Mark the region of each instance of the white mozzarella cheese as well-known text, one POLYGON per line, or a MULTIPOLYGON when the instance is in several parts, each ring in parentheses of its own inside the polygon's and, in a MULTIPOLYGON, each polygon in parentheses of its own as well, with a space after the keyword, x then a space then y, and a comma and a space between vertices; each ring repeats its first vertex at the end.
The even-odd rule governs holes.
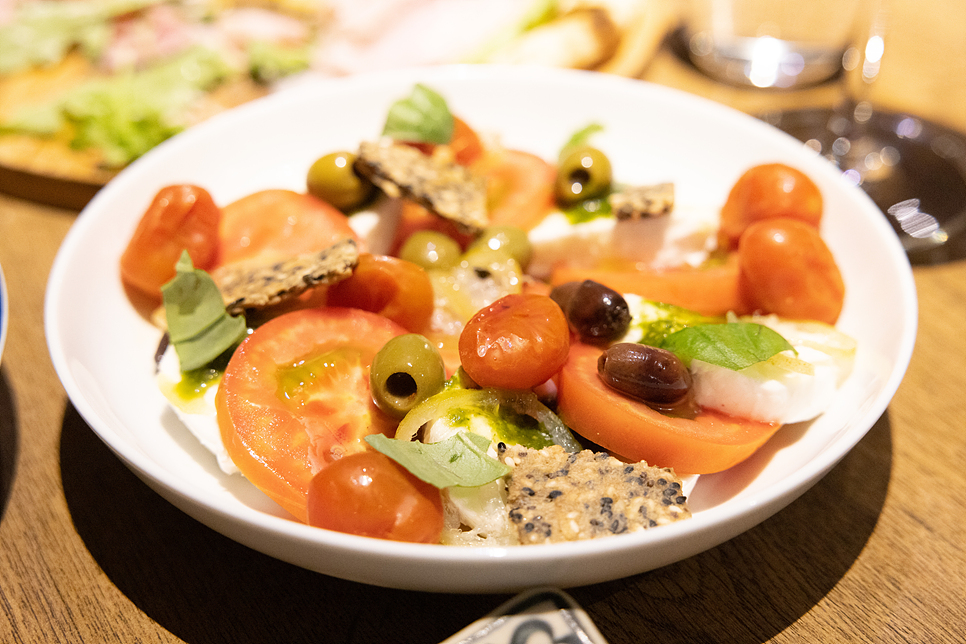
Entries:
POLYGON ((706 260, 709 254, 716 247, 717 213, 713 208, 690 208, 677 206, 671 215, 635 220, 617 220, 612 217, 603 217, 572 225, 561 211, 552 213, 528 233, 534 252, 527 272, 539 278, 548 278, 555 267, 563 265, 586 268, 592 268, 613 259, 643 264, 655 268, 665 268, 684 265, 697 266, 706 260))
POLYGON ((218 382, 209 383, 203 396, 187 400, 178 394, 176 388, 182 379, 179 362, 173 347, 169 346, 161 359, 157 376, 158 386, 169 402, 175 413, 192 435, 209 451, 215 456, 220 469, 228 475, 240 472, 225 449, 218 424, 215 403, 218 382))
POLYGON ((737 371, 698 360, 692 361, 691 370, 696 401, 701 406, 734 416, 784 424, 811 420, 825 411, 833 399, 837 388, 840 367, 832 357, 814 348, 799 346, 797 358, 811 365, 812 374, 784 367, 774 361, 765 361, 737 371))

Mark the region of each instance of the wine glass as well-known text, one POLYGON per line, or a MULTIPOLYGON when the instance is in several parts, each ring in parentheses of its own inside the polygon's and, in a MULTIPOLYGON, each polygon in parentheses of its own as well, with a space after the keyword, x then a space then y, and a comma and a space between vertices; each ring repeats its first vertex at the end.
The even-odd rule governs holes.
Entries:
MULTIPOLYGON (((827 46, 822 59, 803 47, 805 58, 794 52, 800 65, 790 64, 796 60, 786 51, 754 45, 775 65, 764 65, 750 55, 743 65, 729 61, 726 74, 714 74, 718 80, 744 86, 771 87, 772 91, 782 91, 783 86, 836 82, 840 91, 833 107, 786 109, 764 112, 756 115, 804 142, 809 147, 840 167, 846 180, 864 189, 892 224, 913 264, 935 263, 966 258, 966 136, 916 115, 886 111, 875 107, 869 99, 870 90, 887 58, 890 11, 887 0, 868 0, 855 16, 856 35, 841 49, 839 59, 830 67, 828 51, 836 49, 827 46), (809 69, 809 62, 824 75, 796 76, 794 72, 809 69), (772 68, 790 73, 767 73, 772 68)), ((682 47, 690 61, 707 74, 713 74, 700 43, 690 38, 682 47)))

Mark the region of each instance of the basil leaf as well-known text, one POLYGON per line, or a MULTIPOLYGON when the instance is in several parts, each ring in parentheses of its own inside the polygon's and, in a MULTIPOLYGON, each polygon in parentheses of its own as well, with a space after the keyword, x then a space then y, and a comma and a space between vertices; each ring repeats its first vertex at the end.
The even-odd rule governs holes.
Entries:
POLYGON ((634 314, 631 324, 640 332, 641 338, 636 342, 657 347, 662 347, 664 340, 670 335, 687 327, 720 323, 724 322, 725 318, 705 316, 691 310, 674 305, 646 300, 642 300, 634 314))
POLYGON ((701 325, 686 327, 667 336, 661 346, 677 355, 688 367, 695 359, 734 370, 738 370, 768 359, 776 354, 786 350, 794 350, 791 344, 777 332, 765 326, 753 323, 738 322, 734 323, 701 325))
POLYGON ((462 431, 445 440, 435 443, 425 443, 389 438, 381 434, 368 435, 365 439, 370 446, 391 458, 420 479, 438 488, 458 486, 465 487, 477 487, 495 480, 509 473, 511 468, 491 457, 486 452, 491 440, 479 435, 462 431))
POLYGON ((225 315, 225 306, 219 290, 211 278, 203 271, 194 269, 188 252, 184 250, 176 265, 176 277, 162 286, 162 294, 164 299, 168 333, 171 342, 178 343, 192 338, 214 324, 225 315))
POLYGON ((187 251, 183 251, 176 266, 176 276, 161 287, 169 337, 177 353, 182 371, 190 371, 204 366, 241 341, 247 333, 247 325, 243 316, 232 317, 227 314, 222 296, 213 280, 205 271, 194 268, 187 251))
POLYGON ((591 136, 603 130, 603 126, 597 123, 591 123, 573 134, 566 144, 562 147, 558 157, 558 162, 562 162, 565 156, 575 147, 586 145, 591 136))
POLYGON ((402 141, 441 144, 449 143, 452 137, 454 121, 444 98, 431 89, 418 83, 408 98, 399 100, 390 107, 384 128, 383 135, 402 141))

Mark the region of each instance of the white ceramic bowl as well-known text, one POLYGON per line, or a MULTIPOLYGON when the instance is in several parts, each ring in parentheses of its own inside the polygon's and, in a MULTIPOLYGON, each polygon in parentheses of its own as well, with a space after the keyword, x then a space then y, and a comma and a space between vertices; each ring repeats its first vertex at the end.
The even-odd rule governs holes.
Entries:
POLYGON ((148 485, 189 515, 233 539, 268 555, 329 575, 388 587, 449 592, 507 592, 540 585, 570 587, 628 576, 681 560, 724 542, 779 511, 815 483, 861 439, 886 408, 907 367, 916 334, 917 304, 910 266, 889 224, 865 194, 843 182, 836 171, 793 139, 750 117, 696 97, 641 82, 593 73, 519 67, 454 66, 355 77, 293 89, 225 113, 161 145, 120 174, 83 211, 56 258, 46 297, 46 332, 54 365, 73 404, 104 442, 148 485), (701 477, 691 497, 694 518, 654 530, 579 543, 480 549, 395 543, 325 531, 297 523, 241 477, 222 475, 214 460, 173 416, 153 382, 153 353, 160 334, 129 306, 118 277, 118 259, 141 215, 159 187, 184 181, 206 187, 220 205, 264 187, 303 189, 307 167, 321 154, 379 136, 389 104, 410 93, 414 82, 423 82, 443 94, 453 111, 484 133, 498 133, 505 144, 552 159, 571 133, 594 121, 606 127, 594 142, 609 154, 620 181, 642 183, 674 180, 678 203, 718 208, 738 175, 754 164, 782 160, 807 172, 821 188, 827 204, 822 233, 838 259, 848 290, 839 327, 859 341, 856 369, 828 412, 810 424, 786 427, 753 458, 727 472, 701 477))

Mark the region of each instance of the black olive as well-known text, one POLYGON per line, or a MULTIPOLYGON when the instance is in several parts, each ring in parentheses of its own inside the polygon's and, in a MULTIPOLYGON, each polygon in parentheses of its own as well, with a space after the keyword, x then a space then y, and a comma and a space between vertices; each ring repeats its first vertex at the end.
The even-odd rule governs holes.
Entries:
POLYGON ((598 373, 603 382, 614 389, 645 403, 658 406, 673 405, 683 400, 688 394, 692 385, 692 376, 681 360, 672 352, 652 346, 629 343, 619 343, 607 348, 598 360, 598 373))
POLYGON ((569 282, 554 288, 550 295, 558 304, 564 312, 572 329, 579 335, 582 341, 589 343, 600 343, 615 340, 626 333, 631 317, 628 304, 621 294, 600 283, 590 280, 579 282, 569 282))

